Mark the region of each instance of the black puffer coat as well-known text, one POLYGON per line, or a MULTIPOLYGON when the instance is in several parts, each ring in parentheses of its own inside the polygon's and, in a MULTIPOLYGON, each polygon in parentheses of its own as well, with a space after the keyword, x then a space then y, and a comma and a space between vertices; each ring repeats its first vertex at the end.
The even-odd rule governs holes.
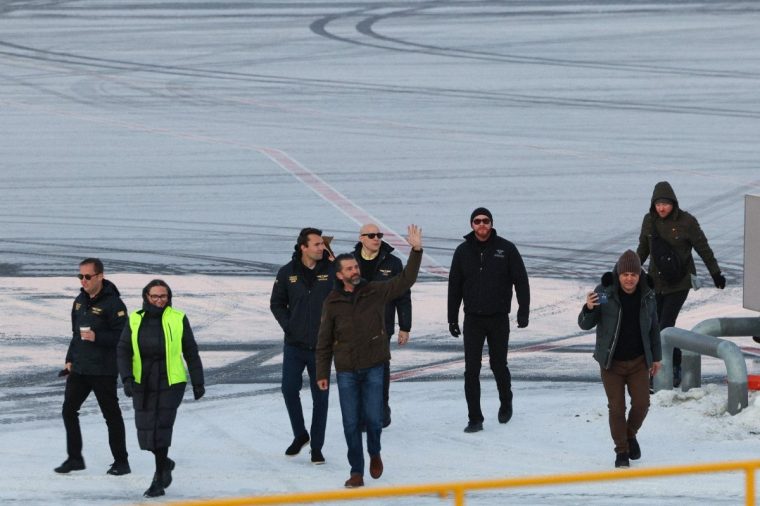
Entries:
MULTIPOLYGON (((140 448, 146 450, 169 447, 172 440, 173 427, 177 410, 183 399, 186 382, 168 385, 166 365, 165 339, 161 321, 163 310, 146 302, 142 308, 145 312, 138 334, 138 342, 142 364, 142 376, 140 384, 134 384, 132 401, 135 412, 135 420, 140 448)), ((182 352, 188 368, 191 381, 194 386, 204 384, 203 368, 194 336, 186 316, 183 321, 182 352)), ((128 324, 122 333, 118 349, 119 371, 123 380, 133 376, 132 367, 133 354, 130 328, 128 324)))
POLYGON ((116 350, 120 335, 128 320, 127 309, 116 286, 108 280, 103 280, 102 290, 92 299, 82 288, 73 305, 71 313, 72 335, 66 357, 66 362, 72 362, 72 372, 82 375, 98 375, 117 376, 118 372, 117 365, 116 350), (94 342, 82 340, 79 331, 80 326, 90 326, 96 337, 94 342))

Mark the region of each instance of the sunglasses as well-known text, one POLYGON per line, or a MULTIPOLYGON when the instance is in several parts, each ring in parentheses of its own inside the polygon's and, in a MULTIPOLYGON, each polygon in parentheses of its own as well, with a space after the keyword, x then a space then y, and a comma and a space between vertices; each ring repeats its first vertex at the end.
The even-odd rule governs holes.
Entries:
POLYGON ((151 300, 168 300, 168 294, 160 294, 158 295, 148 294, 148 298, 151 300))
POLYGON ((365 233, 360 236, 367 237, 370 239, 374 239, 376 238, 381 239, 384 237, 384 233, 365 233))
POLYGON ((97 273, 95 274, 78 274, 77 277, 80 281, 81 280, 83 279, 88 281, 90 280, 94 277, 100 274, 101 273, 97 273))
POLYGON ((491 220, 489 218, 485 218, 481 219, 479 218, 477 218, 473 220, 473 224, 478 225, 482 224, 487 225, 491 224, 491 220))

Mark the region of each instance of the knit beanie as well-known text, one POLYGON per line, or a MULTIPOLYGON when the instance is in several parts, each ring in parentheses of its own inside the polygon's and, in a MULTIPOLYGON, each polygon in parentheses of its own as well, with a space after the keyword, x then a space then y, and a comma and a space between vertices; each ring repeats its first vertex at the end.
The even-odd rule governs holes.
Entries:
POLYGON ((617 273, 620 274, 628 272, 639 274, 641 270, 641 263, 639 258, 637 254, 633 251, 629 249, 623 253, 617 262, 617 273))
POLYGON ((487 216, 493 223, 493 218, 491 213, 487 208, 483 207, 479 207, 472 212, 470 220, 470 224, 474 220, 476 216, 480 215, 484 215, 487 216))

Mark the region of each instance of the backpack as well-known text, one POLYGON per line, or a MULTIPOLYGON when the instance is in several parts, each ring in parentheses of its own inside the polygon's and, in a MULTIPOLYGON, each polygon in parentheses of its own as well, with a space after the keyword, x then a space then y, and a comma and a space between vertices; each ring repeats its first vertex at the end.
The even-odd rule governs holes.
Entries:
POLYGON ((655 223, 652 221, 652 230, 650 247, 652 259, 664 281, 670 284, 678 283, 685 276, 685 267, 684 263, 668 242, 659 235, 655 223))

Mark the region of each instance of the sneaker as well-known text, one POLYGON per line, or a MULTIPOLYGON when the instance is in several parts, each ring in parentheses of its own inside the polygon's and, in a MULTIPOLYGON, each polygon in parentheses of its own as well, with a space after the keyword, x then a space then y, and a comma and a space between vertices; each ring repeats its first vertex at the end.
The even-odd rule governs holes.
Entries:
POLYGON ((149 488, 142 494, 146 497, 156 497, 165 495, 165 491, 158 477, 154 476, 154 478, 149 488))
POLYGON ((483 427, 482 422, 478 421, 470 421, 466 427, 465 426, 464 432, 468 433, 472 433, 482 431, 483 427))
POLYGON ((85 470, 85 464, 83 458, 69 458, 64 461, 61 465, 54 469, 55 473, 66 474, 72 471, 85 470))
POLYGON ((498 412, 498 419, 499 423, 504 424, 508 423, 512 416, 513 412, 511 404, 501 406, 498 412))
POLYGON ((160 478, 161 484, 163 488, 167 488, 171 485, 172 481, 172 472, 175 467, 175 463, 171 458, 167 458, 166 468, 162 470, 160 478))
POLYGON ((350 477, 344 484, 345 488, 355 488, 364 486, 363 475, 356 473, 351 473, 350 477))
POLYGON ((295 437, 291 445, 286 449, 285 454, 289 456, 293 456, 298 454, 301 450, 310 440, 308 433, 300 436, 295 437))
POLYGON ((624 452, 625 453, 620 453, 616 454, 615 467, 618 468, 630 468, 629 454, 624 452))
POLYGON ((369 468, 370 476, 374 479, 378 479, 382 475, 383 471, 383 463, 380 454, 378 454, 371 456, 369 468))
POLYGON ((636 438, 628 439, 629 449, 629 458, 632 460, 636 460, 640 459, 641 455, 641 451, 640 446, 636 438))
POLYGON ((128 461, 117 461, 112 463, 109 469, 107 470, 107 474, 117 476, 125 475, 131 473, 131 469, 128 461))
POLYGON ((316 465, 320 465, 325 464, 325 459, 321 451, 321 450, 316 449, 312 449, 311 452, 311 462, 316 465))
POLYGON ((385 406, 384 411, 384 417, 382 426, 383 428, 387 428, 391 423, 391 409, 389 406, 385 406))

